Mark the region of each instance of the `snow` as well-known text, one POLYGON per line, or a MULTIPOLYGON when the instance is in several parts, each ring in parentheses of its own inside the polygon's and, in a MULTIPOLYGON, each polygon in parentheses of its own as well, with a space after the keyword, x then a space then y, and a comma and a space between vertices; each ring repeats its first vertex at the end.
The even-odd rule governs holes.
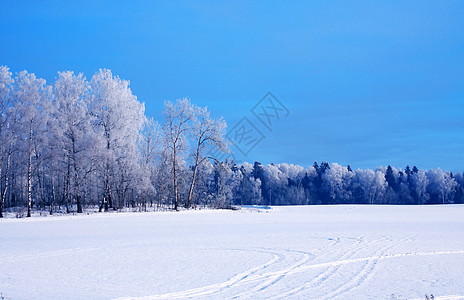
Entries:
POLYGON ((298 206, 265 208, 251 207, 237 211, 217 210, 147 213, 120 213, 0 220, 0 292, 8 299, 248 299, 423 299, 425 294, 433 294, 436 299, 464 299, 464 205, 430 206, 379 206, 341 205, 337 206, 298 206))

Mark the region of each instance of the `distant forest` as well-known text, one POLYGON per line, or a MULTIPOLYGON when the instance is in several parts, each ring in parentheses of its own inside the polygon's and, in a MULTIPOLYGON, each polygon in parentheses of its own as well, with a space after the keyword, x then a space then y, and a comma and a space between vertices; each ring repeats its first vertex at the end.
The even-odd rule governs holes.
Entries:
POLYGON ((165 102, 163 119, 158 122, 145 116, 144 106, 130 90, 129 82, 113 75, 110 70, 99 70, 89 81, 81 74, 75 74, 70 71, 60 72, 52 85, 24 70, 14 77, 7 66, 0 66, 0 217, 12 212, 19 216, 30 216, 34 209, 52 214, 57 211, 82 213, 86 208, 102 211, 115 210, 134 210, 173 209, 199 207, 229 208, 236 205, 381 204, 441 204, 464 203, 464 179, 462 173, 453 173, 439 169, 420 170, 416 167, 400 169, 390 167, 380 167, 375 170, 353 170, 348 166, 324 162, 305 168, 290 163, 262 165, 258 162, 237 164, 232 161, 220 161, 210 155, 218 151, 228 152, 225 120, 212 118, 208 110, 193 104, 187 99, 165 102))

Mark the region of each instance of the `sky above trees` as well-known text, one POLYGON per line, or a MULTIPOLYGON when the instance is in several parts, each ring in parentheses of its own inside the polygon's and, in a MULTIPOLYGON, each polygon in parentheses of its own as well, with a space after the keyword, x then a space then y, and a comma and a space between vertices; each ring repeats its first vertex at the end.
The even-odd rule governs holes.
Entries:
POLYGON ((51 83, 58 77, 57 70, 83 72, 89 79, 99 68, 109 68, 124 79, 131 80, 131 90, 145 106, 147 115, 160 119, 164 101, 186 97, 201 107, 207 106, 216 117, 223 115, 230 129, 245 116, 266 136, 243 160, 280 163, 285 162, 308 166, 315 161, 328 161, 359 168, 375 168, 380 165, 391 165, 404 168, 408 164, 424 169, 439 167, 454 171, 462 170, 464 158, 464 18, 464 3, 459 1, 422 1, 367 3, 361 1, 312 3, 300 2, 202 2, 82 1, 66 4, 61 1, 2 1, 0 12, 0 65, 8 65, 15 74, 26 69, 51 83), (269 90, 289 109, 289 115, 275 123, 271 130, 262 125, 250 111, 269 90))

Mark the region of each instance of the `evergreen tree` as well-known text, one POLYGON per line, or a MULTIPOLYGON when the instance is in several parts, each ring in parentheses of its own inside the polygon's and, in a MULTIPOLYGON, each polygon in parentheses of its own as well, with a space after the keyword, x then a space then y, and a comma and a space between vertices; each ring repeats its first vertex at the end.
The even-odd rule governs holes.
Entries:
POLYGON ((394 176, 392 167, 389 165, 388 164, 387 170, 385 174, 385 178, 387 182, 389 187, 390 187, 394 190, 396 190, 397 186, 395 176, 394 176))
POLYGON ((319 166, 316 160, 313 165, 313 166, 317 173, 319 173, 319 166))

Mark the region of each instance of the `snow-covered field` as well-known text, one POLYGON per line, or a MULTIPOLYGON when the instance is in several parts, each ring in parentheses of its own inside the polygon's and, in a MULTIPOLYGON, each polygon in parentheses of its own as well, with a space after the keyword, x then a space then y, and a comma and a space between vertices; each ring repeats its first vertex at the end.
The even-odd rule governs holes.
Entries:
POLYGON ((237 211, 195 211, 148 213, 98 214, 93 215, 0 220, 0 292, 8 299, 196 299, 424 299, 425 294, 433 294, 436 299, 464 299, 464 206, 351 206, 336 206, 274 207, 270 210, 244 209, 237 211))

